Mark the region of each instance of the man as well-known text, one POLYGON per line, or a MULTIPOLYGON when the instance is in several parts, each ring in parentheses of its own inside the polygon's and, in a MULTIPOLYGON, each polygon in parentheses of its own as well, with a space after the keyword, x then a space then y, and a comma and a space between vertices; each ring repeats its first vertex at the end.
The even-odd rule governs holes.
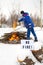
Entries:
POLYGON ((23 16, 19 21, 19 22, 24 21, 24 24, 27 29, 27 39, 30 39, 30 33, 31 31, 35 39, 34 41, 38 41, 37 38, 37 37, 34 30, 34 24, 32 20, 28 14, 29 13, 27 13, 23 11, 21 11, 22 16, 23 16))

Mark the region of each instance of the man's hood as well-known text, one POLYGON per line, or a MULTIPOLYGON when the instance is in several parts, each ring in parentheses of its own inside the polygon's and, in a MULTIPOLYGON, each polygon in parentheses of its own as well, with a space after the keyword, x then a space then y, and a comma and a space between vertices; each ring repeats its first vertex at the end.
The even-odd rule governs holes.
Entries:
POLYGON ((23 16, 28 16, 28 13, 26 12, 24 12, 23 16))

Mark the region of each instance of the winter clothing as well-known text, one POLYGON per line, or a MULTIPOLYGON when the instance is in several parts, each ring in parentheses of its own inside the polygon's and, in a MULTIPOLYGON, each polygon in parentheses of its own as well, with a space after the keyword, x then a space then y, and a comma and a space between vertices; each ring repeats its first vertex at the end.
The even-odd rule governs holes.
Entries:
POLYGON ((21 16, 24 16, 18 21, 21 22, 19 21, 24 21, 24 24, 26 28, 30 27, 34 27, 34 23, 33 23, 31 18, 29 17, 28 13, 25 13, 21 16))
POLYGON ((35 40, 33 41, 37 41, 37 37, 35 33, 34 28, 28 28, 27 31, 27 39, 30 39, 30 32, 32 32, 33 36, 34 34, 35 40))
POLYGON ((27 38, 30 39, 30 32, 32 32, 33 36, 34 34, 35 40, 37 40, 37 36, 36 36, 33 26, 34 28, 34 24, 32 20, 28 14, 28 13, 25 12, 21 15, 23 16, 19 21, 19 22, 24 21, 24 24, 27 29, 27 38))

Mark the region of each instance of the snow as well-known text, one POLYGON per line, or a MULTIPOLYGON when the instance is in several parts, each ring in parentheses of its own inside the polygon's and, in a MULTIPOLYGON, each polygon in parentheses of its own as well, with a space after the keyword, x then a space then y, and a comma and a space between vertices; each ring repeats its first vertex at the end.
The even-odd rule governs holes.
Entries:
POLYGON ((22 26, 18 26, 14 29, 17 31, 22 32, 26 32, 28 30, 24 27, 22 26))
MULTIPOLYGON (((40 63, 36 60, 36 58, 33 56, 32 52, 29 49, 21 49, 21 44, 4 44, 4 43, 0 43, 0 65, 19 65, 18 61, 17 60, 18 57, 20 60, 24 60, 26 56, 29 56, 29 58, 31 58, 35 62, 36 62, 35 65, 43 65, 43 63, 40 63)), ((36 49, 40 49, 42 44, 43 45, 43 28, 42 29, 40 27, 37 27, 37 28, 35 27, 35 32, 36 32, 39 41, 38 43, 36 42, 34 43, 34 48, 36 50, 36 49)), ((5 34, 4 33, 9 33, 15 30, 11 28, 0 28, 0 37, 5 34)), ((23 29, 22 31, 24 30, 25 33, 26 29, 25 30, 23 29)), ((31 33, 31 36, 33 37, 31 33)), ((19 31, 21 31, 20 29, 19 31)), ((18 28, 19 28, 19 27, 18 28)), ((22 28, 23 28, 23 27, 22 28)), ((16 30, 17 31, 17 30, 16 30)))
POLYGON ((0 28, 0 38, 3 34, 4 36, 4 33, 16 32, 26 32, 28 30, 26 28, 21 26, 17 26, 17 27, 13 29, 14 28, 0 28))
POLYGON ((4 33, 9 33, 14 31, 14 29, 12 28, 0 28, 0 37, 4 35, 4 33))
POLYGON ((17 65, 16 63, 17 57, 16 59, 18 52, 19 45, 17 49, 17 46, 15 45, 10 45, 6 44, 5 46, 5 44, 1 44, 0 47, 0 53, 1 51, 0 56, 0 65, 15 65, 13 64, 17 65), (15 52, 15 50, 16 50, 16 51, 15 52))
POLYGON ((29 49, 21 49, 21 47, 18 43, 18 45, 14 44, 16 45, 12 44, 4 44, 0 43, 0 65, 19 65, 18 61, 17 60, 18 57, 20 60, 24 60, 26 56, 30 56, 28 57, 31 58, 36 64, 35 65, 39 64, 40 65, 43 65, 41 62, 41 64, 38 62, 36 62, 37 60, 36 60, 29 49))
POLYGON ((34 50, 38 50, 42 48, 41 47, 42 43, 40 42, 34 42, 34 50))

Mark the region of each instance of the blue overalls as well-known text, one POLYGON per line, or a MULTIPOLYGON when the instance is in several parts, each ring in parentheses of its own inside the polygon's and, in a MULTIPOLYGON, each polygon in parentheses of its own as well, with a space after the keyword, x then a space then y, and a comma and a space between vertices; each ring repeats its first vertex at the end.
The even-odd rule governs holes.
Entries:
POLYGON ((29 13, 25 13, 21 16, 24 16, 18 21, 21 22, 19 21, 24 21, 24 24, 27 29, 27 39, 30 39, 30 31, 32 33, 36 41, 37 39, 37 37, 34 30, 34 24, 32 20, 28 14, 29 13))

